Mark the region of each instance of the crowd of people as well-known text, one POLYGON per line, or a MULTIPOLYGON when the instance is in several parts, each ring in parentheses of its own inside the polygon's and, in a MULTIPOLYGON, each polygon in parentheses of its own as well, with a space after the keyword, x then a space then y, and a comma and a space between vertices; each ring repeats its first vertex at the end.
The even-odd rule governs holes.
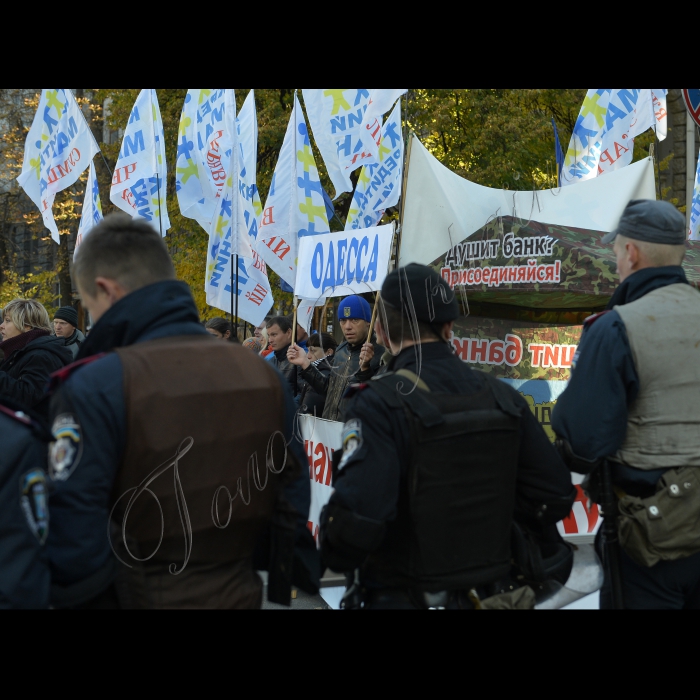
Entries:
POLYGON ((561 538, 557 526, 578 498, 571 473, 585 474, 586 498, 603 505, 606 518, 595 545, 605 569, 601 608, 700 608, 700 479, 700 303, 683 270, 685 227, 683 217, 667 202, 630 202, 617 229, 602 242, 613 243, 621 283, 606 311, 587 320, 568 387, 557 403, 551 422, 559 441, 552 445, 522 396, 509 385, 472 369, 455 355, 450 340, 461 311, 452 288, 432 268, 411 264, 387 275, 375 315, 366 299, 353 295, 339 302, 340 345, 328 332, 308 332, 287 316, 272 316, 241 344, 229 320, 218 318, 202 323, 189 287, 178 280, 162 237, 146 224, 121 216, 107 217, 81 246, 74 261, 73 278, 94 326, 84 338, 74 308, 60 308, 53 321, 37 301, 17 299, 4 307, 0 327, 0 430, 4 440, 0 472, 0 609, 260 609, 264 595, 260 572, 268 571, 267 600, 289 606, 293 587, 315 596, 326 568, 347 575, 346 609, 533 609, 581 593, 581 581, 593 581, 600 565, 561 538), (318 547, 308 527, 311 498, 308 455, 296 427, 299 412, 344 424, 342 447, 333 457, 333 495, 321 514, 318 547))

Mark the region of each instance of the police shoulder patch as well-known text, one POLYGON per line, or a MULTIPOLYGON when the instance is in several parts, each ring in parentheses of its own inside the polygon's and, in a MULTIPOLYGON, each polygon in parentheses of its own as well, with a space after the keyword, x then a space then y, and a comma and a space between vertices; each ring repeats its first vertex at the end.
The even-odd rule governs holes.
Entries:
POLYGON ((343 435, 343 455, 338 468, 339 472, 345 467, 353 456, 363 445, 362 428, 362 422, 358 419, 349 420, 345 425, 343 435))
POLYGON ((25 474, 20 481, 20 503, 30 528, 39 541, 43 545, 48 537, 49 529, 48 490, 46 476, 42 470, 38 469, 25 474))
POLYGON ((366 383, 361 383, 359 384, 354 384, 349 386, 346 391, 343 397, 344 399, 348 399, 362 392, 370 386, 366 383))
POLYGON ((52 427, 53 441, 49 449, 49 457, 50 475, 52 480, 62 482, 68 480, 75 470, 81 459, 83 447, 81 429, 77 419, 71 414, 62 414, 56 418, 52 427))
POLYGON ((591 316, 584 320, 584 328, 587 329, 591 327, 594 323, 607 314, 611 310, 607 310, 591 316))

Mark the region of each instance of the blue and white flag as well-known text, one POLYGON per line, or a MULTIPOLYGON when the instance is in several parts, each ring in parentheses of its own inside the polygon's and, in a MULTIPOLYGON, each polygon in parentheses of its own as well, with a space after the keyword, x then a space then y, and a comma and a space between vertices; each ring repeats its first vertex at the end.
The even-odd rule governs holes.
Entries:
POLYGON ((74 257, 80 246, 93 228, 103 220, 103 215, 98 183, 93 162, 90 167, 86 188, 82 214, 77 236, 74 257))
POLYGON ((311 146, 310 136, 298 99, 295 95, 294 106, 274 175, 262 218, 259 239, 258 250, 268 265, 286 282, 294 288, 297 277, 299 239, 303 237, 331 233, 320 178, 311 146))
POLYGON ((52 207, 56 194, 74 184, 91 163, 93 158, 100 150, 79 106, 70 89, 43 89, 36 115, 27 137, 22 170, 18 182, 41 212, 44 223, 57 243, 61 239, 53 214, 52 207))
MULTIPOLYGON (((254 90, 251 90, 246 99, 236 119, 237 126, 238 142, 240 151, 239 166, 240 164, 239 183, 240 192, 244 205, 244 216, 249 235, 256 242, 260 225, 260 219, 263 209, 257 185, 258 126, 254 90)), ((253 243, 254 253, 257 245, 253 243)))
POLYGON ((365 166, 361 172, 348 215, 345 228, 346 231, 376 226, 381 220, 385 211, 399 203, 402 189, 404 151, 401 117, 401 105, 399 101, 383 127, 381 143, 378 153, 379 163, 365 166))
POLYGON ((690 215, 690 225, 689 236, 690 240, 700 240, 700 159, 699 157, 696 173, 693 196, 691 204, 690 215))
POLYGON ((636 89, 599 89, 589 90, 573 132, 561 177, 561 186, 583 181, 614 171, 631 163, 633 159, 634 139, 649 128, 655 128, 659 139, 665 138, 667 129, 666 96, 668 90, 636 89))
POLYGON ((351 192, 354 186, 349 175, 366 164, 377 163, 381 130, 381 118, 407 89, 304 89, 303 94, 308 116, 318 146, 336 191, 334 199, 344 192, 351 192))
POLYGON ((164 236, 170 226, 167 208, 167 169, 163 126, 155 89, 143 89, 138 98, 133 109, 127 126, 112 183, 110 198, 113 204, 136 219, 142 219, 151 223, 164 236))
POLYGON ((176 187, 181 213, 186 217, 195 220, 208 232, 228 176, 226 167, 230 159, 232 144, 224 142, 225 89, 189 89, 186 97, 179 128, 176 173, 176 187))
POLYGON ((238 292, 238 317, 257 326, 261 325, 273 304, 273 297, 263 263, 254 253, 248 226, 245 220, 246 203, 245 194, 242 190, 241 183, 247 186, 246 180, 239 175, 245 169, 241 162, 237 131, 235 95, 233 90, 225 90, 225 117, 223 139, 233 145, 226 163, 227 177, 210 230, 205 287, 208 304, 227 313, 235 313, 235 300, 232 309, 232 288, 238 292), (238 255, 238 271, 232 269, 234 255, 238 255))

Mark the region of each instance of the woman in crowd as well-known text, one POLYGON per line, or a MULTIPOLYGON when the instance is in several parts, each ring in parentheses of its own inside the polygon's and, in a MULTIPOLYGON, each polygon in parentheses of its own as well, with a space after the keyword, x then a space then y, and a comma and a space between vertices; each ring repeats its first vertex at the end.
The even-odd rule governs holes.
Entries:
POLYGON ((50 375, 73 361, 72 353, 66 348, 64 339, 52 336, 51 321, 45 308, 39 303, 33 300, 18 299, 11 302, 4 308, 0 328, 2 339, 0 350, 3 354, 3 359, 0 365, 0 397, 30 409, 34 409, 48 418, 46 402, 42 404, 48 384, 50 375))
POLYGON ((233 342, 239 342, 237 338, 234 337, 232 323, 223 318, 217 317, 206 322, 205 329, 213 336, 218 339, 233 342))
MULTIPOLYGON (((323 375, 331 375, 333 357, 338 346, 334 338, 328 333, 310 335, 308 339, 308 357, 323 375)), ((321 418, 325 405, 326 397, 316 393, 310 385, 305 383, 300 402, 300 413, 314 415, 321 418)))

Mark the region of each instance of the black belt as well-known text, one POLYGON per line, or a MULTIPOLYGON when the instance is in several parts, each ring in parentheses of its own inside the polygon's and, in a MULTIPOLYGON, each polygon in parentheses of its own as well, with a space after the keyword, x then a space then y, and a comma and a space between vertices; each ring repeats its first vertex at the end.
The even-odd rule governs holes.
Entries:
POLYGON ((436 594, 432 594, 405 589, 368 589, 365 596, 365 607, 371 608, 416 609, 428 610, 433 609, 464 610, 474 610, 475 607, 471 600, 469 591, 448 591, 436 594))

